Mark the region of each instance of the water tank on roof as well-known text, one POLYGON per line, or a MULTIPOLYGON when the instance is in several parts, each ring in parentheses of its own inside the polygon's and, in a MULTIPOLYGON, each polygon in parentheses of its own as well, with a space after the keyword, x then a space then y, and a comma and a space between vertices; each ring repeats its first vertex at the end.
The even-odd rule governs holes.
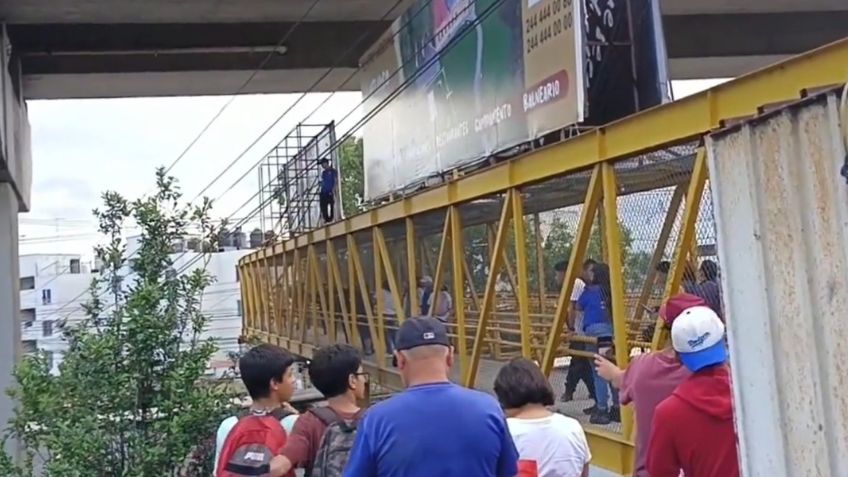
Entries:
POLYGON ((248 242, 247 244, 246 234, 239 229, 232 233, 232 237, 233 245, 236 249, 242 249, 247 248, 248 242))
POLYGON ((261 248, 263 241, 263 232, 259 228, 255 228, 250 234, 250 248, 261 248))

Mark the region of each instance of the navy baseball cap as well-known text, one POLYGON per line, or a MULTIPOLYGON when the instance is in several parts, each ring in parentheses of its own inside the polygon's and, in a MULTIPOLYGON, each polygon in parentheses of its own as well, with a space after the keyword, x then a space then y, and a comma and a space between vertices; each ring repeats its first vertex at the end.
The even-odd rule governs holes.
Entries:
POLYGON ((437 319, 428 317, 407 318, 399 328, 396 337, 395 348, 399 351, 407 350, 422 346, 433 345, 441 345, 449 347, 450 343, 445 325, 437 319))

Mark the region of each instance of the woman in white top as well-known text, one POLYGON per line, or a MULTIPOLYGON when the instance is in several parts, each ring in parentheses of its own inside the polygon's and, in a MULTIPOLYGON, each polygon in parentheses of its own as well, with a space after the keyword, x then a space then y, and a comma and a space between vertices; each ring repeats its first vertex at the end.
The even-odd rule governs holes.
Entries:
POLYGON ((577 420, 551 411, 547 408, 555 403, 553 390, 538 366, 532 361, 522 358, 515 358, 499 370, 493 388, 507 416, 507 423, 519 454, 519 477, 588 477, 591 456, 583 429, 577 420))

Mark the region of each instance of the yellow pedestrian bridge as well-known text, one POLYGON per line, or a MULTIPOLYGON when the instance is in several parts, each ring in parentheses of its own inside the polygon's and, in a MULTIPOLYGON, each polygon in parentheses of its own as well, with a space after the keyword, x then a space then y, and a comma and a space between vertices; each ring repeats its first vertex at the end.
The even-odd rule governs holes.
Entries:
MULTIPOLYGON (((632 355, 657 347, 662 338, 654 333, 655 307, 686 280, 704 280, 697 271, 706 260, 718 263, 709 174, 703 140, 714 130, 848 81, 848 40, 843 40, 689 97, 632 116, 475 173, 455 177, 442 185, 402 198, 328 226, 270 245, 243 258, 239 265, 244 314, 244 335, 282 346, 307 358, 317 346, 344 341, 361 348, 361 335, 371 335, 376 352, 366 360, 374 383, 390 391, 403 388, 398 375, 386 357, 385 340, 410 309, 418 309, 416 292, 406 304, 406 290, 422 276, 432 276, 436 290, 445 289, 453 299, 453 311, 449 323, 457 353, 454 379, 467 386, 490 391, 496 371, 509 358, 522 355, 537 360, 558 394, 562 392, 565 368, 571 356, 587 355, 575 345, 591 339, 566 334, 566 316, 573 285, 585 258, 606 262, 610 267, 616 359, 624 367, 632 355), (564 280, 556 280, 554 264, 568 260, 564 280), (384 319, 386 309, 397 310, 397 318, 384 319)), ((595 465, 622 475, 632 471, 634 426, 631 411, 624 407, 620 423, 592 426, 581 410, 592 404, 581 384, 573 401, 557 403, 559 410, 584 422, 595 465)))

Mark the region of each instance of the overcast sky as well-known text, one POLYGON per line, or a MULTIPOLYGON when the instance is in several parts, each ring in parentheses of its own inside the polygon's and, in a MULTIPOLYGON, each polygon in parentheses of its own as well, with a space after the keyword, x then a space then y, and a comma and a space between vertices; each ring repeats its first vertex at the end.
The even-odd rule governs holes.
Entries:
MULTIPOLYGON (((230 97, 182 97, 90 100, 32 101, 28 103, 33 145, 33 179, 31 212, 20 216, 20 253, 77 253, 89 255, 97 236, 91 210, 100 205, 100 192, 113 189, 132 199, 152 190, 155 166, 171 164, 230 97)), ((285 111, 301 95, 253 95, 237 97, 209 130, 171 172, 179 179, 187 200, 193 198, 285 111)), ((213 198, 223 194, 213 215, 240 217, 251 209, 235 210, 256 193, 258 178, 252 167, 300 121, 323 124, 348 118, 338 126, 340 130, 347 130, 361 117, 357 109, 360 93, 338 93, 307 121, 306 117, 328 96, 322 93, 307 96, 249 151, 205 194, 213 198), (248 171, 248 175, 229 192, 223 193, 248 171)), ((675 96, 679 98, 714 85, 718 80, 674 82, 675 96)), ((249 202, 251 208, 258 204, 258 198, 249 202)))

